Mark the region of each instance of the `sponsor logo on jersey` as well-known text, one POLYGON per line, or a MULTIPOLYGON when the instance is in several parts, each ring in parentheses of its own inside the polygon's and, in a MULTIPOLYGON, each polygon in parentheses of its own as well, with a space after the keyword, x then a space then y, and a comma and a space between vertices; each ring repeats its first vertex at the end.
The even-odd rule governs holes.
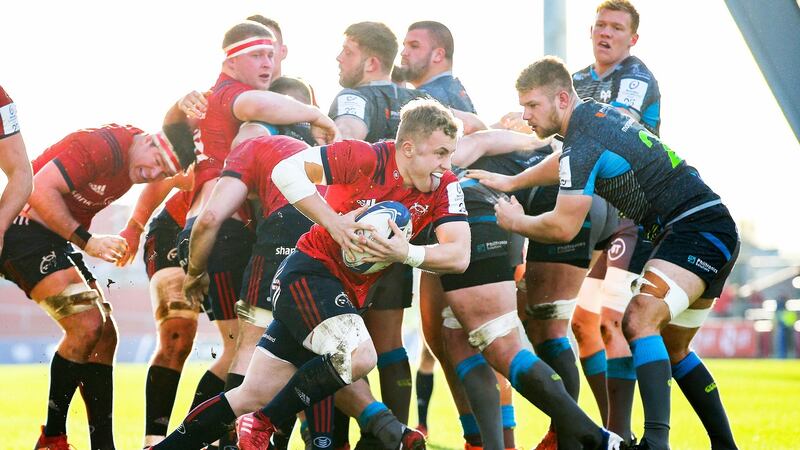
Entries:
POLYGON ((268 334, 263 334, 263 337, 267 340, 273 343, 277 342, 276 341, 276 338, 268 334))
POLYGON ((569 160, 570 156, 563 156, 563 154, 568 152, 571 148, 568 148, 563 151, 562 156, 559 162, 559 170, 560 186, 565 188, 572 187, 571 176, 571 172, 569 160))
POLYGON ((463 190, 458 182, 447 184, 447 191, 449 203, 448 210, 449 214, 468 214, 465 205, 463 190))
POLYGON ((8 135, 19 131, 20 127, 18 119, 16 105, 13 103, 0 107, 0 135, 8 135))
POLYGON ((620 83, 620 89, 617 97, 617 101, 640 111, 648 88, 648 83, 640 80, 628 78, 623 78, 620 83))
POLYGON ((607 90, 601 90, 600 94, 600 98, 601 102, 607 102, 610 100, 611 96, 611 90, 609 89, 607 90))
POLYGON ((363 207, 365 206, 369 207, 374 205, 375 203, 376 205, 376 199, 359 199, 361 200, 356 200, 356 202, 359 206, 363 207))
POLYGON ((353 115, 362 119, 365 120, 366 99, 353 94, 343 94, 337 97, 337 115, 353 115))
POLYGON ((171 262, 176 260, 176 259, 178 256, 178 251, 177 247, 171 249, 170 250, 167 255, 167 260, 171 262))
POLYGON ((107 185, 101 185, 90 183, 88 183, 89 188, 96 193, 101 196, 105 194, 106 186, 107 185))

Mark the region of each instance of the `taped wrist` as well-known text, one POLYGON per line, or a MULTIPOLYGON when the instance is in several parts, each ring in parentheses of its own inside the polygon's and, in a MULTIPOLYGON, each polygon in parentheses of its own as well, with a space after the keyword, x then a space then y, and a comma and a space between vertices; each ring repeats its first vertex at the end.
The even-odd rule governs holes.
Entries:
POLYGON ((418 267, 424 262, 425 256, 426 251, 424 246, 420 246, 409 244, 408 247, 408 253, 403 263, 410 266, 414 267, 418 267))

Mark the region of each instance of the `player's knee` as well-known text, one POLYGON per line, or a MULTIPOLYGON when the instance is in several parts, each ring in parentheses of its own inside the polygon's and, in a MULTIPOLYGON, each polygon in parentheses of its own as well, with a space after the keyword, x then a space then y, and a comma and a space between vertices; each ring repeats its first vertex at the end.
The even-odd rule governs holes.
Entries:
POLYGON ((651 331, 658 330, 658 321, 655 315, 657 303, 661 300, 646 296, 635 296, 632 300, 629 306, 624 313, 622 321, 622 330, 625 338, 629 341, 644 333, 651 334, 651 331))
POLYGON ((332 365, 344 383, 349 384, 368 373, 377 363, 377 354, 363 320, 359 315, 350 313, 332 317, 325 320, 315 327, 305 340, 304 346, 315 353, 322 355, 330 355, 332 365))
POLYGON ((592 338, 596 338, 598 333, 598 325, 596 320, 591 320, 584 314, 580 314, 577 308, 571 322, 571 327, 577 341, 580 342, 592 340, 592 338))
POLYGON ((520 322, 516 311, 512 311, 488 321, 468 333, 468 341, 471 346, 482 352, 497 340, 518 329, 520 322))
POLYGON ((622 330, 621 328, 622 324, 621 317, 608 317, 603 315, 600 322, 600 333, 604 342, 607 342, 615 337, 622 335, 622 330))

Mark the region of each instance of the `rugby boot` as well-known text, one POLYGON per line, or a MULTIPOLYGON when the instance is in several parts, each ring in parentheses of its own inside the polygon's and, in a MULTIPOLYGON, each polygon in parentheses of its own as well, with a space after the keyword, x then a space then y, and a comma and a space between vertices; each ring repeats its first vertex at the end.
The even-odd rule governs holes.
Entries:
POLYGON ((601 450, 623 450, 628 447, 626 447, 622 438, 616 434, 601 427, 602 439, 601 444, 599 448, 601 450))
POLYGON ((40 436, 33 450, 70 450, 70 448, 74 448, 68 443, 66 434, 62 434, 55 436, 45 436, 45 426, 42 424, 40 436))
POLYGON ((403 434, 401 441, 400 446, 398 450, 419 450, 426 449, 426 442, 425 437, 422 433, 415 429, 410 428, 406 428, 403 434))
POLYGON ((272 435, 276 432, 276 428, 266 416, 260 411, 243 415, 236 420, 236 429, 238 436, 238 445, 240 450, 264 450, 268 449, 272 435))

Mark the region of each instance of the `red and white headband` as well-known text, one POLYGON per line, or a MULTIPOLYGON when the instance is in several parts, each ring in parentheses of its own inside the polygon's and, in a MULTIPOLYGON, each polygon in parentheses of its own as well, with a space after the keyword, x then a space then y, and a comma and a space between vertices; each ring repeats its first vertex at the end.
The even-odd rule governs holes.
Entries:
POLYGON ((173 146, 162 130, 152 135, 153 142, 154 142, 164 158, 167 162, 172 173, 178 173, 181 166, 173 146))
POLYGON ((228 46, 223 49, 226 55, 226 58, 230 58, 254 51, 263 49, 270 50, 274 48, 272 39, 263 37, 252 37, 234 43, 228 46))

